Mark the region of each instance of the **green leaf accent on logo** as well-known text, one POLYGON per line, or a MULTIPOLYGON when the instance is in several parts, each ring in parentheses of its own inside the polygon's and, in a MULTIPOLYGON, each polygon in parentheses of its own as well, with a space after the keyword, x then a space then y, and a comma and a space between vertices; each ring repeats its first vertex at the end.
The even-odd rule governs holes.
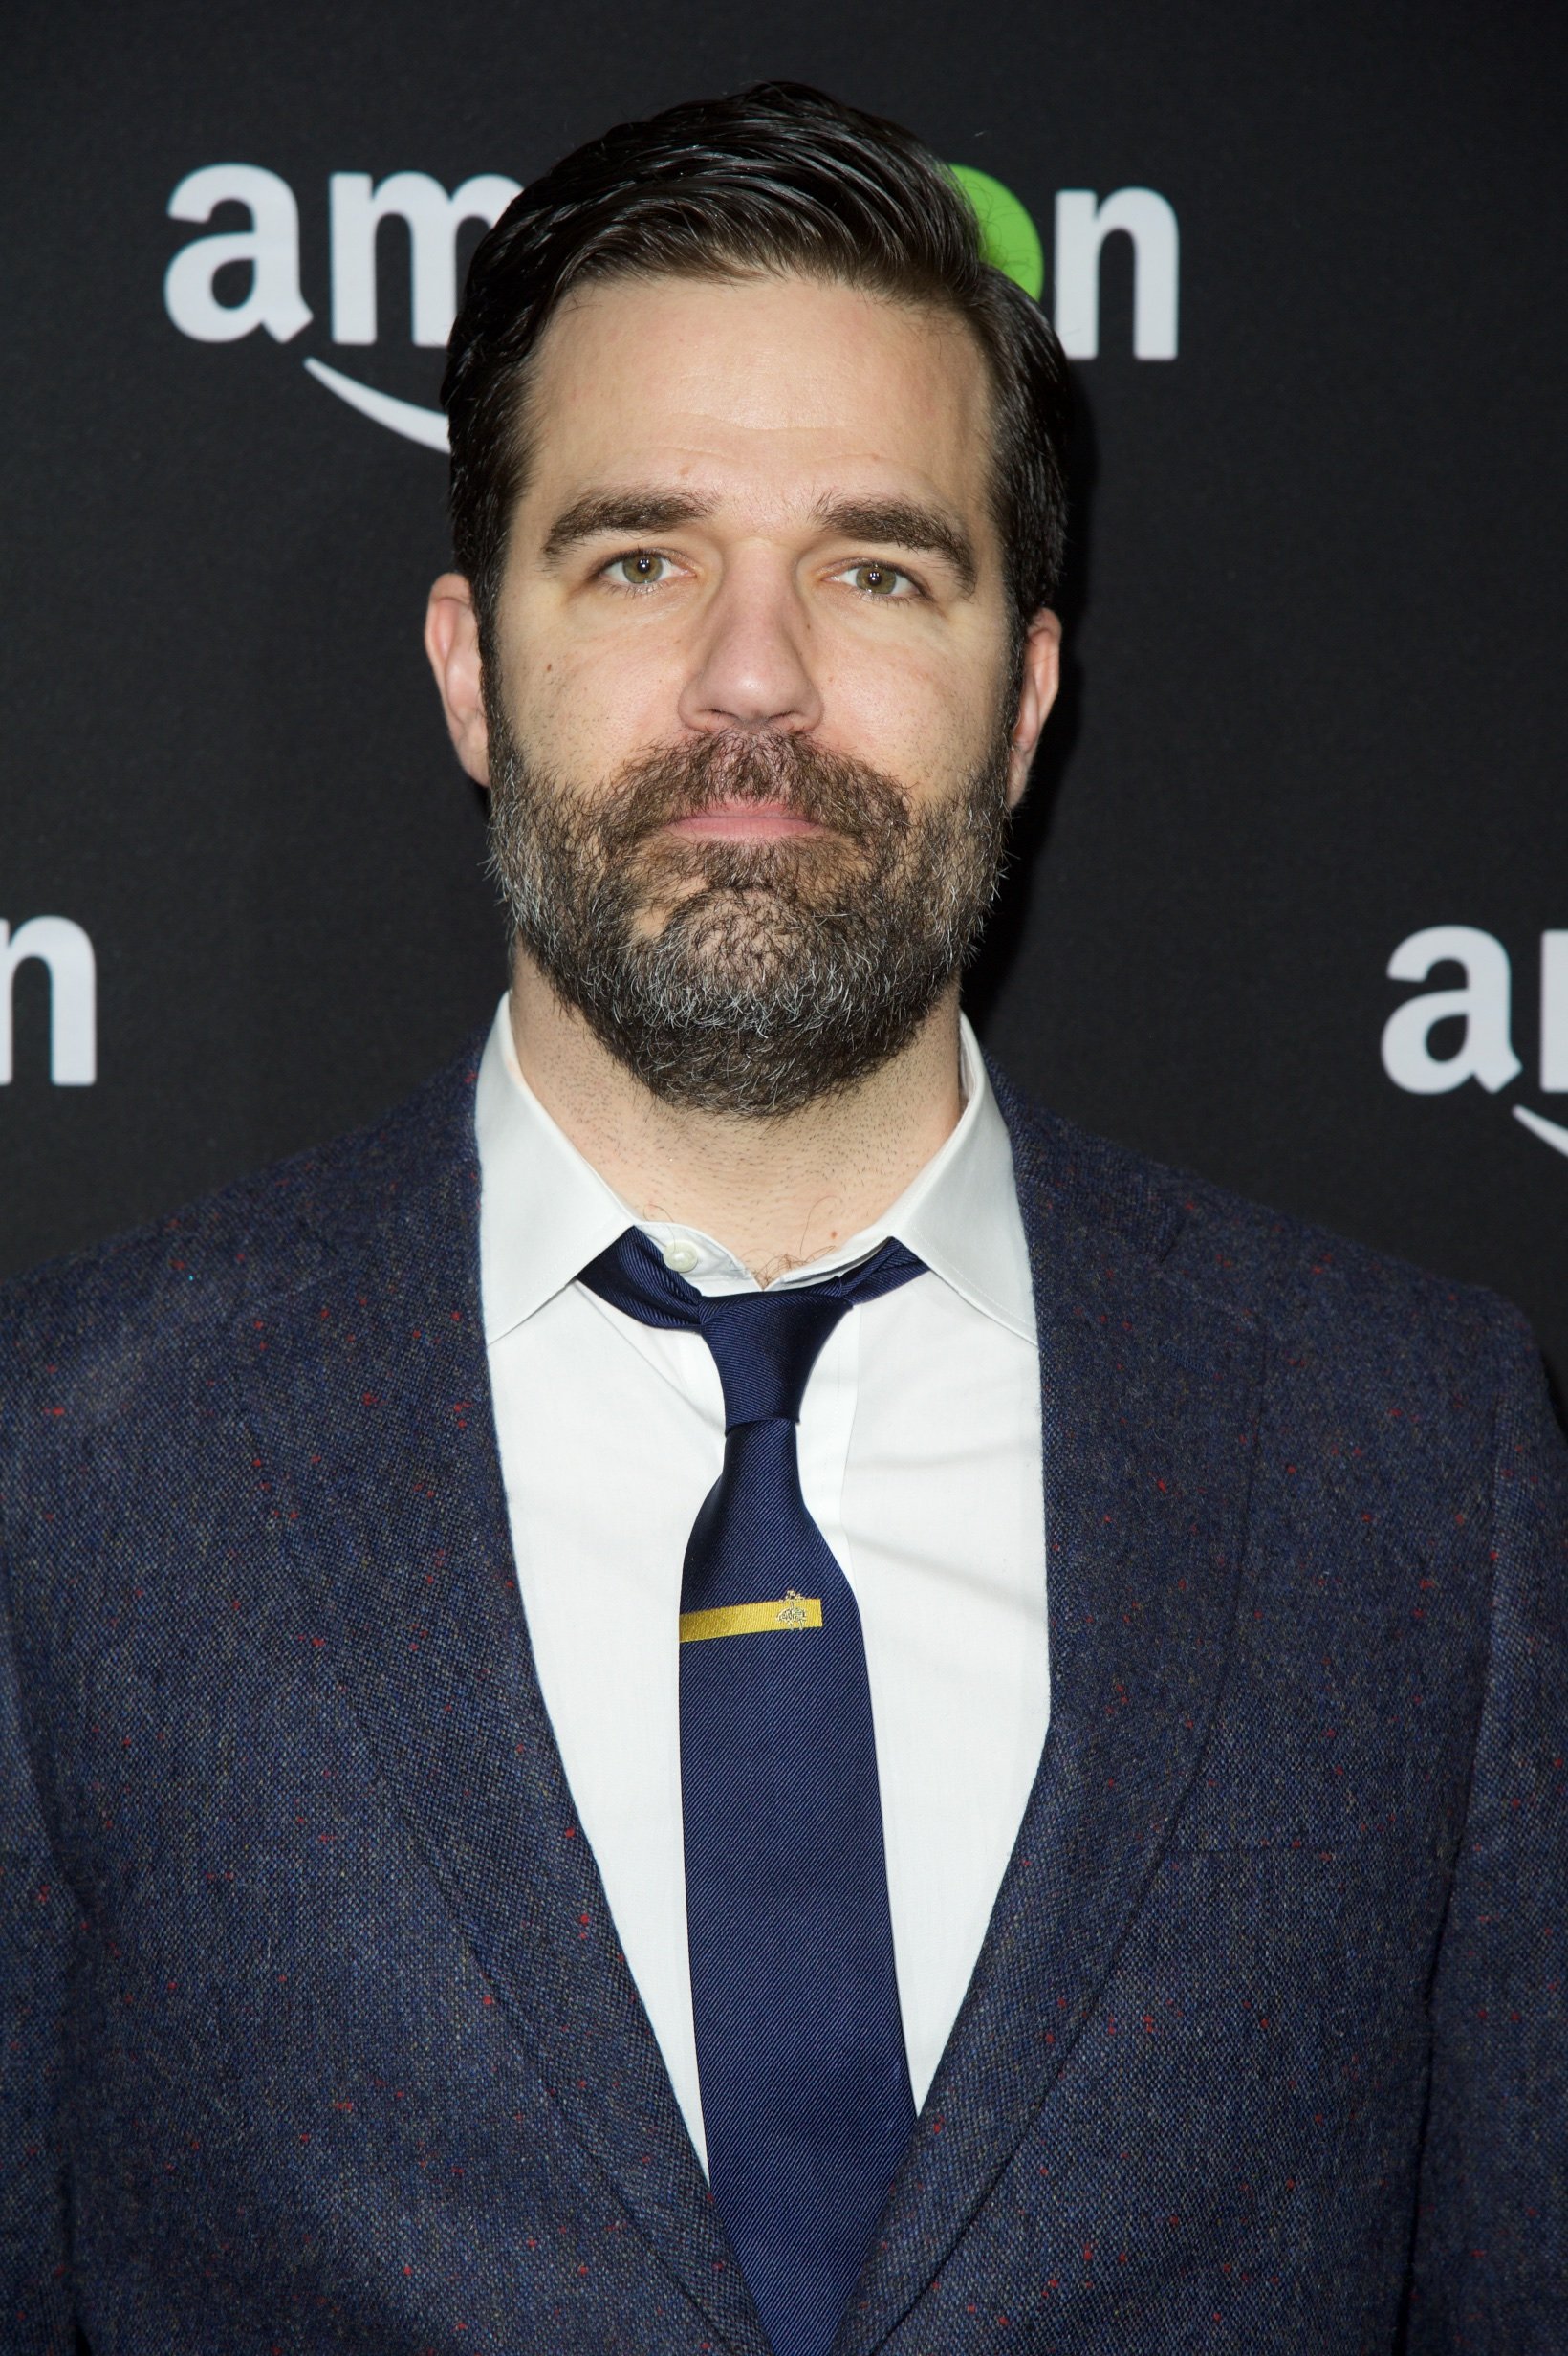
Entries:
POLYGON ((978 218, 985 259, 1018 284, 1032 297, 1038 300, 1044 285, 1044 257, 1040 240, 1032 217, 1017 197, 1001 183, 974 167, 959 164, 948 167, 978 218))

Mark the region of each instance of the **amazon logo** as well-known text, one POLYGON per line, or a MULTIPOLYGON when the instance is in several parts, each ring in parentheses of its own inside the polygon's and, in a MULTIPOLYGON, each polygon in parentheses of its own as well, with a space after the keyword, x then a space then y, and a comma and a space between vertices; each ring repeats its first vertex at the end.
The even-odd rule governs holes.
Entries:
MULTIPOLYGON (((164 311, 180 334, 203 344, 237 344, 260 332, 287 345, 315 326, 335 354, 304 353, 301 367, 316 384, 374 424, 432 449, 446 449, 446 423, 440 409, 390 395, 366 380, 359 356, 379 342, 377 245, 383 232, 405 239, 410 275, 409 328, 416 348, 444 349, 456 308, 458 237, 468 224, 492 225, 518 191, 520 184, 503 173, 479 172, 449 190, 429 174, 405 168, 377 182, 365 171, 332 172, 326 180, 324 211, 331 301, 320 322, 301 293, 301 206, 293 185, 279 174, 253 164, 206 164, 183 177, 166 201, 170 219, 207 229, 174 251, 163 279, 164 311)), ((1079 187, 1055 195, 1052 277, 1055 325, 1070 359, 1090 361, 1100 355, 1101 259, 1108 243, 1124 240, 1131 253, 1131 355, 1138 360, 1169 361, 1178 354, 1180 238, 1175 211, 1165 197, 1146 187, 1128 185, 1104 196, 1079 187)), ((989 257, 1037 298, 1046 285, 1046 255, 1035 221, 1011 188, 970 166, 951 166, 979 215, 989 257)))
POLYGON ((22 969, 34 966, 46 983, 50 1079, 54 1086, 91 1086, 97 1080, 97 965, 92 940, 77 923, 58 915, 37 915, 12 928, 0 919, 0 1085, 10 1085, 13 1076, 14 983, 22 969))
MULTIPOLYGON (((1381 1038, 1384 1073, 1401 1090, 1419 1095, 1448 1094, 1473 1080, 1490 1095, 1501 1095, 1526 1069, 1514 1044, 1514 970, 1506 945, 1489 930, 1448 923, 1415 931, 1398 946, 1387 964, 1388 978, 1401 983, 1444 983, 1405 997, 1387 1018, 1381 1038)), ((1568 1094, 1568 930, 1549 929, 1540 935, 1538 962, 1538 1086, 1540 1094, 1568 1094)), ((1509 1106, 1514 1118, 1534 1137, 1568 1156, 1568 1127, 1517 1101, 1509 1106)))

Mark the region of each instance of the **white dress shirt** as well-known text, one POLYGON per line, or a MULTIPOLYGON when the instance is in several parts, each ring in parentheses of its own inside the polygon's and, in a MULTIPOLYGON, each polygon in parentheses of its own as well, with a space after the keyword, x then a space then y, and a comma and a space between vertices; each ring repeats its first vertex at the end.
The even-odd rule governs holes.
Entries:
MULTIPOLYGON (((896 1966, 914 2100, 922 2105, 973 1969, 1042 1750, 1049 1710, 1039 1375, 1030 1273, 1006 1130, 967 1022, 962 1034, 964 1113, 949 1138, 883 1217, 835 1252, 776 1280, 784 1286, 817 1281, 897 1237, 928 1272, 843 1316, 817 1362, 802 1401, 797 1445, 804 1499, 854 1590, 863 1629, 874 1719, 896 1966)), ((582 1831, 592 1845, 616 1926, 699 2157, 705 2153, 686 1951, 679 1755, 677 1624, 685 1548, 698 1510, 723 1467, 724 1419, 719 1373, 700 1333, 645 1327, 574 1280, 635 1216, 550 1118, 520 1075, 504 998, 483 1056, 477 1085, 482 1303, 502 1471, 519 1580, 537 1671, 582 1831)), ((711 1237, 675 1224, 642 1226, 668 1263, 705 1293, 754 1290, 754 1279, 711 1237)))

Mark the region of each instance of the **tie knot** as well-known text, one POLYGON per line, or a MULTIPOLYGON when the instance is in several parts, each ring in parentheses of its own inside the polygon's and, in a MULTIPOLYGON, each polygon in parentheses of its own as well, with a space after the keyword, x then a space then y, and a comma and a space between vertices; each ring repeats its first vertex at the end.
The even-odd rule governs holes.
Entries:
POLYGON ((700 1331, 709 1345, 723 1386, 727 1428, 773 1419, 796 1420, 812 1367, 834 1328, 855 1303, 899 1287, 923 1271, 923 1263, 903 1246, 890 1240, 867 1260, 818 1284, 715 1297, 705 1296, 670 1271, 639 1230, 629 1228, 614 1245, 582 1271, 580 1281, 606 1300, 646 1324, 700 1331))
POLYGON ((727 1431, 744 1424, 774 1419, 797 1420, 807 1382, 822 1347, 852 1303, 848 1297, 827 1297, 811 1287, 700 1298, 699 1324, 717 1364, 724 1394, 727 1431))

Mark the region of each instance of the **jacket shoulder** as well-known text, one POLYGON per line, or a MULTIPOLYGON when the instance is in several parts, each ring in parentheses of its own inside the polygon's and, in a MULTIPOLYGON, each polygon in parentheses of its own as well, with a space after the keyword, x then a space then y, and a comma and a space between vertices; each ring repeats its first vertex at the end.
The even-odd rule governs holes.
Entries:
POLYGON ((379 1121, 250 1174, 154 1221, 11 1278, 0 1287, 0 1397, 76 1386, 77 1396, 122 1394, 128 1369, 165 1363, 232 1324, 247 1309, 306 1279, 385 1216, 386 1205, 471 1130, 471 1102, 479 1051, 474 1046, 379 1121))
POLYGON ((1452 1280, 1292 1213, 1256 1203, 1200 1175, 1169 1166, 1079 1127, 1020 1093, 1001 1074, 992 1074, 1013 1138, 1015 1167, 1026 1220, 1060 1219, 1083 1233, 1109 1228, 1153 1255, 1165 1274, 1286 1338, 1331 1329, 1371 1350, 1433 1354, 1455 1364, 1533 1348, 1527 1321, 1514 1305, 1487 1288, 1452 1280))

